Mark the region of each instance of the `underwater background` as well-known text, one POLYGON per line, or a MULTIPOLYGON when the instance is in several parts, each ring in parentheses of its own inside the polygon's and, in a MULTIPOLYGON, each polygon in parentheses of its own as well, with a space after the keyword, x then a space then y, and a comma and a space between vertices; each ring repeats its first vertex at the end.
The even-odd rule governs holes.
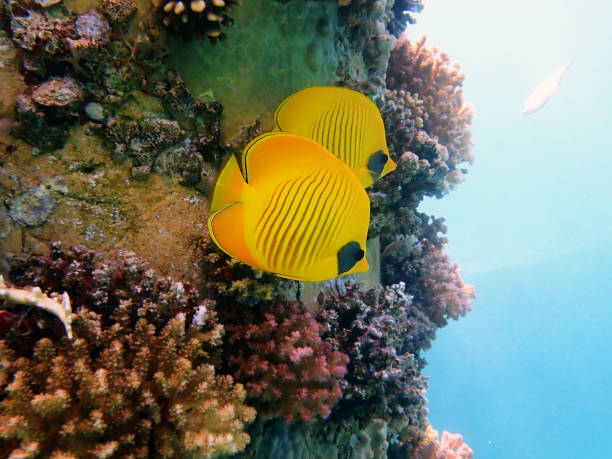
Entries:
POLYGON ((429 362, 424 373, 430 376, 428 395, 431 423, 452 431, 460 429, 478 458, 591 458, 608 456, 612 445, 609 433, 612 409, 610 351, 612 344, 611 296, 612 220, 610 173, 612 169, 609 141, 612 95, 608 89, 612 37, 606 17, 612 12, 608 2, 589 2, 581 6, 566 1, 454 2, 431 0, 414 28, 428 34, 428 41, 458 57, 469 76, 464 86, 466 95, 478 108, 473 125, 477 160, 466 183, 444 200, 427 200, 420 208, 435 215, 444 215, 450 230, 448 250, 461 266, 465 280, 476 285, 478 295, 468 320, 457 322, 440 331, 435 346, 424 355, 429 362), (556 94, 539 112, 525 116, 518 114, 522 101, 538 83, 567 59, 573 61, 556 94))

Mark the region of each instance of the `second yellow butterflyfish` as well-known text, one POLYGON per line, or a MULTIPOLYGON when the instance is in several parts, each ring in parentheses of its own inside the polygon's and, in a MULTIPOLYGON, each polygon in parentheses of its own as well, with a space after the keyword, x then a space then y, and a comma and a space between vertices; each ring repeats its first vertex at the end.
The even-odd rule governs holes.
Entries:
POLYGON ((275 273, 281 277, 309 281, 322 281, 341 275, 366 271, 368 266, 365 256, 366 239, 369 222, 369 202, 367 194, 356 176, 346 165, 318 143, 308 138, 290 133, 274 132, 258 136, 246 146, 242 156, 242 172, 234 156, 230 158, 218 178, 211 205, 208 227, 212 240, 229 255, 257 268, 275 273))
POLYGON ((274 119, 277 130, 299 134, 313 139, 332 152, 352 169, 366 188, 381 177, 395 169, 396 165, 390 157, 386 141, 384 124, 378 108, 367 96, 357 91, 345 87, 315 86, 300 90, 286 98, 275 111, 274 119))

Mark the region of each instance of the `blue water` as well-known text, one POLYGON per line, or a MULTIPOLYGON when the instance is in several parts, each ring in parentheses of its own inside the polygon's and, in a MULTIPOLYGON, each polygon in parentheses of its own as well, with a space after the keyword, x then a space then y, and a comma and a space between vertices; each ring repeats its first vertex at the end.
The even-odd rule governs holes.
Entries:
POLYGON ((577 2, 553 0, 497 2, 486 0, 428 0, 417 25, 407 28, 411 37, 428 34, 428 43, 448 52, 467 74, 464 95, 477 109, 472 130, 477 160, 463 185, 443 199, 423 202, 422 211, 446 218, 449 229, 447 253, 461 266, 465 281, 476 285, 477 296, 472 313, 440 331, 428 358, 430 420, 434 428, 462 433, 478 458, 612 458, 612 364, 609 357, 612 350, 612 161, 612 89, 612 32, 609 26, 612 4, 603 1, 577 2), (556 94, 542 110, 526 117, 518 114, 523 101, 535 86, 568 59, 573 61, 556 94))
POLYGON ((478 287, 478 298, 470 315, 438 332, 438 338, 426 356, 430 364, 424 371, 430 376, 429 400, 430 422, 434 427, 462 433, 478 458, 574 458, 578 459, 612 457, 612 365, 610 358, 612 335, 610 264, 611 250, 606 252, 594 251, 564 257, 519 268, 502 269, 472 276, 471 280, 478 287))

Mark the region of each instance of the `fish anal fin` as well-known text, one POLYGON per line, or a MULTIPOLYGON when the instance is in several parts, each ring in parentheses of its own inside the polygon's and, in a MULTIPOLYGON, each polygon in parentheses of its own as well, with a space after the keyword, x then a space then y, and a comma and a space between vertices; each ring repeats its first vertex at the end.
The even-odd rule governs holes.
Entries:
POLYGON ((246 205, 240 202, 233 202, 218 210, 210 215, 208 221, 209 234, 216 245, 229 255, 255 267, 261 268, 253 257, 247 245, 245 237, 245 219, 246 205))

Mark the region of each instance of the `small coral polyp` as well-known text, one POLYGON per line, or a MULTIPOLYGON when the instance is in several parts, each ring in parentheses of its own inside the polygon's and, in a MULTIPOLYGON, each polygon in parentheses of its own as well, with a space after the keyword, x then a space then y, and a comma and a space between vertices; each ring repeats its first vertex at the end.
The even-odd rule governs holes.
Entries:
POLYGON ((241 4, 241 0, 152 0, 155 12, 163 17, 162 21, 165 26, 174 30, 189 31, 193 30, 195 34, 199 33, 207 36, 213 40, 218 39, 223 39, 224 35, 220 27, 221 25, 230 26, 233 24, 233 20, 227 15, 231 10, 231 4, 241 4))

